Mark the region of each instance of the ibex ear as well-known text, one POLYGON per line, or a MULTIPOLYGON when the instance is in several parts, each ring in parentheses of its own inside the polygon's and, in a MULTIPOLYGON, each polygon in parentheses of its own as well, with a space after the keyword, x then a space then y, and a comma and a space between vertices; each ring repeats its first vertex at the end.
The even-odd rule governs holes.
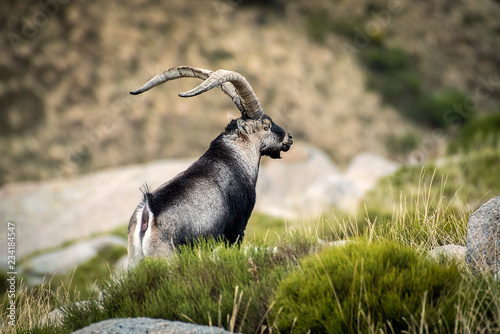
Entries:
POLYGON ((252 133, 252 128, 247 122, 240 118, 237 121, 237 125, 240 132, 241 133, 248 134, 248 135, 252 133))

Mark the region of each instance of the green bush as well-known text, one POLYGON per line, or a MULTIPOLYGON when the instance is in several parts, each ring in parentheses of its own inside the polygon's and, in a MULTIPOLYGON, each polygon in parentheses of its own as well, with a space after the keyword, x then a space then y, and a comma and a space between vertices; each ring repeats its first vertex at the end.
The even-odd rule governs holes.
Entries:
POLYGON ((274 315, 277 326, 281 332, 307 333, 327 333, 400 332, 405 331, 416 332, 422 323, 430 332, 446 332, 455 327, 457 307, 460 303, 459 294, 462 279, 460 268, 454 263, 440 264, 420 256, 413 250, 392 244, 366 244, 361 242, 344 247, 326 249, 315 256, 311 256, 301 261, 301 268, 281 282, 276 294, 276 303, 274 315))
POLYGON ((392 154, 404 154, 409 153, 418 148, 420 142, 420 138, 416 134, 412 133, 408 133, 403 135, 398 136, 393 134, 389 135, 385 140, 385 145, 388 151, 392 154))
POLYGON ((160 259, 146 259, 122 278, 109 281, 100 287, 105 291, 103 302, 97 302, 86 308, 74 307, 70 309, 65 320, 66 327, 73 330, 104 319, 126 317, 148 317, 184 321, 192 321, 198 324, 213 325, 236 331, 253 332, 265 322, 271 297, 279 279, 284 275, 286 264, 301 256, 304 249, 309 252, 312 246, 301 238, 296 238, 294 242, 286 243, 292 247, 273 253, 264 249, 228 247, 211 241, 199 243, 192 247, 181 247, 179 253, 168 261, 160 259))
POLYGON ((456 125, 460 126, 467 122, 467 120, 474 116, 476 112, 475 108, 467 106, 466 101, 467 95, 455 89, 446 89, 446 90, 423 96, 419 99, 416 112, 418 117, 422 117, 429 126, 436 128, 447 128, 456 125))
POLYGON ((326 13, 322 12, 314 13, 307 16, 306 21, 306 31, 309 36, 314 40, 318 42, 322 42, 330 31, 332 27, 330 19, 326 13))
POLYGON ((455 138, 454 138, 449 142, 448 153, 455 153, 464 152, 464 153, 486 147, 500 147, 499 143, 500 141, 500 114, 496 113, 481 117, 473 118, 467 122, 464 126, 460 128, 455 138))
POLYGON ((383 45, 370 45, 359 54, 361 61, 367 69, 367 85, 369 89, 379 92, 385 103, 392 105, 405 116, 421 124, 426 122, 416 114, 415 116, 414 107, 423 94, 421 74, 416 70, 415 61, 404 50, 397 48, 390 48, 383 45))
POLYGON ((262 14, 267 14, 271 13, 279 15, 279 16, 284 15, 286 7, 287 2, 284 0, 222 0, 221 5, 230 6, 235 8, 240 5, 242 6, 255 7, 262 9, 262 14))
POLYGON ((406 117, 417 123, 432 128, 448 128, 453 125, 462 125, 477 112, 474 108, 467 105, 467 95, 455 89, 446 89, 435 92, 424 89, 423 79, 416 65, 417 61, 402 49, 388 47, 382 44, 372 43, 359 54, 361 62, 366 66, 368 78, 367 84, 369 88, 380 93, 385 103, 392 105, 406 117))
POLYGON ((381 46, 376 46, 374 47, 370 47, 360 53, 361 59, 368 68, 373 71, 387 73, 408 70, 411 66, 411 60, 408 54, 403 50, 399 48, 389 48, 381 46))

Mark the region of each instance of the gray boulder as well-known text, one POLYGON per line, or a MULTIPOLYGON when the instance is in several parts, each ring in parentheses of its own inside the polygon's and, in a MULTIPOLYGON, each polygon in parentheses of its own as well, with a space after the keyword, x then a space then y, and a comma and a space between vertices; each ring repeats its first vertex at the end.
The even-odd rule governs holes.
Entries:
POLYGON ((128 243, 123 238, 112 235, 102 236, 92 239, 76 243, 65 248, 33 257, 23 264, 23 271, 28 271, 31 276, 43 276, 47 275, 51 276, 55 273, 62 274, 73 271, 76 266, 89 260, 97 255, 99 251, 105 247, 115 246, 126 247, 128 243))
POLYGON ((319 149, 312 146, 301 143, 296 143, 293 150, 290 150, 280 161, 264 159, 260 170, 257 185, 257 199, 255 210, 270 215, 281 217, 285 216, 289 217, 306 216, 311 214, 311 209, 305 201, 304 197, 305 193, 310 186, 315 184, 319 184, 327 178, 336 178, 339 174, 339 170, 327 155, 319 149))
POLYGON ((345 173, 345 177, 353 183, 358 193, 358 198, 363 197, 366 192, 374 187, 380 178, 393 174, 400 166, 398 163, 391 161, 377 154, 368 152, 364 152, 355 156, 349 164, 345 173))
POLYGON ((229 332, 221 328, 198 325, 176 321, 171 321, 162 319, 142 318, 121 318, 117 319, 111 319, 99 322, 78 330, 72 333, 85 334, 127 334, 144 333, 167 334, 179 334, 183 333, 194 334, 224 334, 229 332))
POLYGON ((279 161, 264 161, 260 171, 257 187, 257 201, 255 210, 271 215, 282 217, 285 215, 290 218, 307 217, 319 215, 324 210, 333 207, 349 210, 355 209, 367 191, 374 187, 380 178, 391 174, 399 168, 398 164, 373 153, 359 153, 350 163, 345 173, 341 173, 332 160, 321 150, 309 145, 299 143, 279 161))
POLYGON ((477 270, 490 270, 498 276, 500 273, 500 196, 499 196, 488 201, 469 217, 468 226, 467 239, 466 262, 477 270))
POLYGON ((63 325, 64 313, 63 308, 58 308, 52 311, 41 319, 39 325, 42 326, 46 326, 50 325, 61 326, 63 325))
POLYGON ((302 201, 304 208, 309 210, 305 212, 310 216, 319 214, 324 210, 333 207, 347 209, 353 207, 358 203, 359 197, 355 186, 353 182, 345 178, 342 174, 337 175, 327 175, 324 179, 314 182, 305 190, 302 201))

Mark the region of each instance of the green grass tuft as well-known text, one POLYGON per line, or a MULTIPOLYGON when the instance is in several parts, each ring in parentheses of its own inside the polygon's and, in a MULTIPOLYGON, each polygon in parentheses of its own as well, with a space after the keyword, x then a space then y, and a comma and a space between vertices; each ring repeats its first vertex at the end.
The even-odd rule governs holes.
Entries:
POLYGON ((286 227, 286 223, 284 219, 270 216, 257 212, 253 212, 249 220, 245 233, 245 240, 250 240, 255 242, 262 241, 272 244, 277 240, 279 235, 283 234, 286 227))
POLYGON ((375 234, 387 239, 393 240, 412 247, 431 249, 437 246, 447 244, 456 244, 465 246, 467 226, 467 221, 470 214, 482 204, 491 198, 498 195, 496 191, 500 188, 500 181, 495 171, 500 170, 500 151, 495 148, 486 148, 456 157, 446 157, 438 163, 429 163, 425 167, 417 166, 405 166, 392 175, 379 181, 378 185, 365 196, 364 200, 366 207, 361 209, 358 214, 359 221, 374 225, 376 230, 375 234))

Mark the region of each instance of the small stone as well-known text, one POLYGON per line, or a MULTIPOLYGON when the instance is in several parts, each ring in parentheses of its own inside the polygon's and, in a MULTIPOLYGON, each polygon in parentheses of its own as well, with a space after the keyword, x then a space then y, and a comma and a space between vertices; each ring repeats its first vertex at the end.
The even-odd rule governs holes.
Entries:
POLYGON ((348 244, 352 242, 351 240, 340 240, 332 242, 329 244, 334 247, 344 247, 348 244))
POLYGON ((466 252, 466 247, 457 245, 453 245, 449 244, 451 245, 447 245, 436 247, 432 250, 431 250, 430 254, 432 258, 437 259, 440 257, 443 257, 451 259, 455 259, 460 261, 464 261, 466 252))
POLYGON ((40 320, 40 325, 42 326, 53 325, 58 326, 62 326, 64 317, 64 312, 63 314, 62 308, 57 308, 45 316, 40 320))

